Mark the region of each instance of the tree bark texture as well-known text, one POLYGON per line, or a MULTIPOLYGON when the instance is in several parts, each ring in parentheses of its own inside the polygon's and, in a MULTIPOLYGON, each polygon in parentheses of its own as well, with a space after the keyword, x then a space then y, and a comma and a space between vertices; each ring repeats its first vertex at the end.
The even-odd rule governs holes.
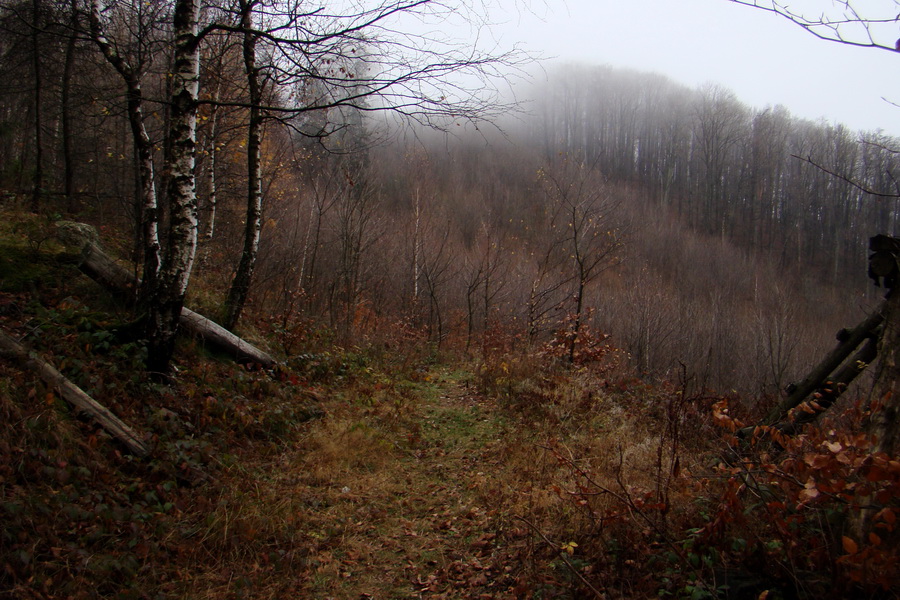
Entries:
POLYGON ((827 380, 820 382, 819 387, 814 396, 815 406, 811 406, 812 412, 795 412, 794 416, 789 423, 780 428, 783 433, 793 434, 799 430, 803 424, 814 421, 817 417, 832 406, 850 385, 868 366, 878 355, 878 343, 875 337, 870 337, 856 353, 838 370, 831 375, 827 380))
MULTIPOLYGON (((210 241, 213 239, 216 225, 218 194, 217 183, 217 162, 218 150, 217 146, 218 142, 217 134, 218 124, 218 104, 212 104, 211 111, 208 143, 209 163, 207 169, 209 193, 208 194, 208 216, 206 230, 204 234, 204 239, 210 241)), ((214 101, 218 103, 220 96, 220 82, 217 81, 214 97, 214 101)))
POLYGON ((64 400, 96 421, 109 433, 123 444, 132 453, 140 457, 149 456, 150 450, 138 434, 102 405, 98 403, 77 386, 69 380, 50 364, 29 351, 19 343, 0 331, 0 354, 14 359, 25 368, 38 374, 43 381, 54 389, 64 400))
POLYGON ((857 347, 874 334, 877 329, 883 322, 887 304, 884 303, 856 327, 851 330, 842 330, 838 335, 840 342, 801 382, 792 386, 788 397, 783 400, 776 408, 771 411, 763 422, 768 425, 774 424, 784 419, 790 410, 798 406, 826 380, 850 355, 857 347))
POLYGON ((159 219, 153 156, 153 144, 146 129, 143 111, 143 97, 141 77, 136 68, 123 57, 105 36, 101 19, 101 6, 99 0, 92 0, 90 15, 91 35, 106 59, 121 76, 126 86, 127 112, 137 161, 141 208, 140 212, 143 261, 142 283, 140 287, 140 297, 146 299, 152 298, 158 279, 161 260, 158 226, 159 219))
POLYGON ((261 147, 263 121, 261 108, 262 98, 262 87, 256 53, 257 37, 253 30, 253 10, 254 2, 242 2, 243 58, 248 85, 250 109, 247 144, 247 166, 248 186, 243 249, 240 261, 230 288, 226 303, 225 326, 231 330, 235 328, 245 305, 257 259, 261 228, 262 204, 261 147))
POLYGON ((158 227, 159 218, 153 159, 153 146, 145 127, 142 106, 142 92, 139 80, 129 83, 128 100, 128 112, 134 140, 139 172, 141 207, 141 230, 143 254, 142 285, 141 287, 142 297, 150 297, 157 284, 161 260, 158 227))
POLYGON ((886 304, 883 332, 879 342, 878 352, 880 356, 873 393, 872 404, 873 410, 869 430, 876 438, 876 450, 884 452, 893 457, 898 449, 898 440, 900 440, 900 394, 900 294, 896 289, 891 291, 886 304))
POLYGON ((868 429, 876 438, 876 450, 882 451, 893 457, 898 448, 900 433, 898 419, 900 415, 900 293, 897 288, 900 283, 900 238, 883 235, 877 235, 869 239, 869 249, 872 253, 869 257, 869 275, 877 287, 882 284, 889 289, 884 311, 885 315, 882 334, 879 340, 878 353, 880 357, 870 404, 872 414, 868 429))
POLYGON ((169 157, 167 162, 169 223, 168 238, 158 281, 148 307, 148 370, 164 374, 169 371, 182 308, 196 252, 198 219, 195 181, 196 131, 199 85, 199 41, 197 33, 199 13, 199 0, 176 0, 173 19, 174 58, 170 104, 169 157))

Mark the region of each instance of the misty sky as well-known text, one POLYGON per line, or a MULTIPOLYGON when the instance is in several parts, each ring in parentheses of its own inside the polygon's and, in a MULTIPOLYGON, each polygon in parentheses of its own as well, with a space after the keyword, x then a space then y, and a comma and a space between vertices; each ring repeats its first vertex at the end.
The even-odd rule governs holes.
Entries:
MULTIPOLYGON (((517 1, 511 0, 503 12, 494 12, 493 19, 506 21, 492 31, 504 46, 517 40, 530 50, 562 60, 627 67, 656 72, 693 87, 711 81, 732 89, 743 102, 756 108, 783 103, 795 116, 843 123, 854 129, 881 130, 900 137, 900 109, 885 102, 882 97, 900 104, 900 53, 858 48, 819 40, 797 26, 775 15, 722 0, 544 0, 531 0, 531 12, 508 8, 517 1)), ((831 7, 831 0, 799 0, 811 6, 831 7)), ((883 0, 858 0, 859 6, 884 4, 883 0)), ((900 26, 896 34, 889 30, 883 35, 900 37, 900 26)))

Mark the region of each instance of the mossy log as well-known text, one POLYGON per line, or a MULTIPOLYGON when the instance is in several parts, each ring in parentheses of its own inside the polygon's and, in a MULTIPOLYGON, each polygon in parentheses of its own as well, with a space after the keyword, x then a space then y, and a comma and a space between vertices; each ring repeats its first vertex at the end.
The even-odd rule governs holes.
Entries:
POLYGON ((36 373, 46 384, 50 386, 67 402, 97 422, 109 433, 118 440, 133 454, 140 457, 148 456, 150 451, 139 435, 106 408, 97 402, 63 375, 53 366, 4 333, 0 331, 0 355, 13 359, 25 368, 36 373))
MULTIPOLYGON (((265 367, 275 366, 276 362, 273 357, 249 343, 207 318, 185 307, 181 311, 180 325, 187 333, 198 337, 214 348, 228 354, 239 362, 259 364, 265 367)), ((83 272, 114 293, 133 297, 140 283, 134 274, 112 259, 93 243, 86 243, 82 250, 82 261, 80 267, 83 272)))

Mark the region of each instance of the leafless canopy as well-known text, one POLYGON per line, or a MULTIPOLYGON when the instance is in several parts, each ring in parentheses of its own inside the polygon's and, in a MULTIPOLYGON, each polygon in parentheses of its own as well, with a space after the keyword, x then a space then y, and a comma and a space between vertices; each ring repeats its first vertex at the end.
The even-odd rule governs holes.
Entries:
POLYGON ((898 50, 900 31, 897 26, 900 16, 900 2, 896 0, 878 0, 874 2, 853 2, 849 0, 836 0, 829 2, 818 2, 784 3, 771 0, 730 0, 735 3, 753 7, 776 14, 798 25, 817 37, 821 39, 854 46, 874 48, 894 52, 898 50))
MULTIPOLYGON (((447 2, 436 0, 382 0, 364 3, 345 1, 317 7, 297 0, 253 0, 253 33, 258 39, 261 68, 268 85, 279 91, 277 99, 262 108, 271 116, 285 118, 334 110, 389 111, 417 124, 443 128, 457 120, 481 122, 508 112, 512 106, 500 94, 496 86, 530 58, 517 48, 486 47, 480 40, 473 44, 458 42, 436 27, 467 27, 479 34, 483 26, 476 10, 465 2, 447 2)), ((236 3, 211 6, 206 11, 207 24, 200 36, 244 32, 238 18, 240 10, 236 3)), ((241 107, 240 101, 219 104, 241 107)))

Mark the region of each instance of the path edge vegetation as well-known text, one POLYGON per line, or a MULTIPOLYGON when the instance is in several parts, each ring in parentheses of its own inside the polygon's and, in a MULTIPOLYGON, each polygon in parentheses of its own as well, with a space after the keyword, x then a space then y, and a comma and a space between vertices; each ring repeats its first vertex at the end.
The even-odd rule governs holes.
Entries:
POLYGON ((151 458, 134 458, 102 431, 59 402, 55 389, 2 360, 0 478, 4 529, 0 537, 0 594, 15 598, 119 597, 276 597, 309 590, 317 568, 308 553, 339 546, 341 537, 303 538, 303 519, 327 519, 330 514, 309 485, 303 510, 289 516, 278 509, 282 501, 248 493, 248 484, 263 487, 292 451, 308 465, 325 456, 295 450, 341 419, 374 437, 391 460, 436 450, 422 439, 422 407, 440 400, 440 379, 491 402, 484 415, 504 425, 471 467, 484 476, 469 485, 492 519, 482 521, 489 530, 462 549, 477 561, 415 564, 408 584, 418 597, 579 597, 653 595, 680 597, 892 597, 898 591, 896 518, 900 496, 900 461, 882 451, 862 427, 879 406, 861 397, 792 436, 760 429, 747 446, 730 437, 756 418, 737 397, 717 395, 696 386, 686 372, 673 382, 649 383, 633 375, 626 356, 605 336, 583 329, 575 362, 565 326, 553 341, 525 353, 501 334, 468 358, 449 347, 440 352, 416 335, 346 349, 309 337, 300 352, 273 371, 237 365, 187 337, 178 344, 178 377, 167 383, 148 379, 141 365, 146 348, 129 327, 129 313, 76 269, 80 258, 45 234, 53 225, 22 213, 6 213, 2 242, 0 318, 4 327, 56 362, 60 371, 145 435, 151 458))

